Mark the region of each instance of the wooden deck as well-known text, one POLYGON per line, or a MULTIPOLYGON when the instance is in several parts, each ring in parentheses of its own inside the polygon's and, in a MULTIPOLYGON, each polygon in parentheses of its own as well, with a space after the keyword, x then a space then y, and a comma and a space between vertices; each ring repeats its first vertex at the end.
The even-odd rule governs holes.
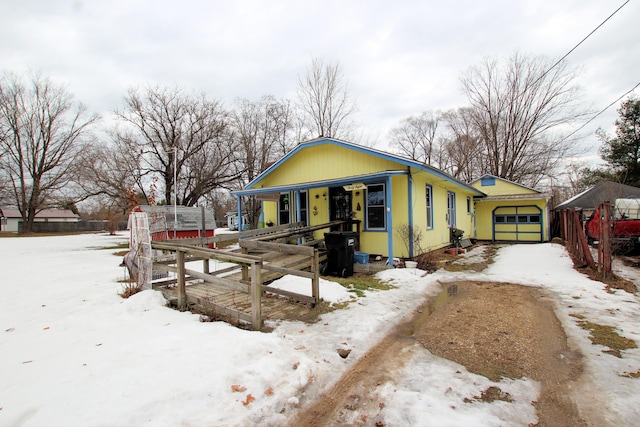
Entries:
MULTIPOLYGON (((251 324, 251 298, 249 294, 237 291, 230 291, 220 286, 216 286, 209 283, 198 283, 187 286, 187 301, 189 306, 194 312, 198 312, 213 318, 221 318, 245 324, 251 324)), ((312 316, 315 309, 311 304, 305 304, 280 296, 268 293, 261 299, 263 320, 298 320, 312 316)), ((169 301, 177 301, 178 296, 176 287, 170 288, 165 288, 160 289, 169 301)))
POLYGON ((173 261, 165 256, 154 260, 153 269, 176 273, 176 278, 153 284, 154 288, 162 291, 167 299, 181 309, 190 309, 213 318, 222 318, 236 322, 247 323, 257 330, 262 329, 264 320, 312 318, 320 301, 319 288, 319 264, 326 259, 326 253, 317 247, 322 241, 308 240, 313 231, 335 225, 331 223, 320 226, 303 227, 296 223, 292 229, 281 228, 264 231, 254 231, 255 236, 248 235, 244 232, 191 241, 187 239, 174 241, 152 242, 153 248, 174 254, 173 261), (288 273, 302 278, 300 292, 285 291, 273 288, 267 285, 288 273), (240 252, 222 251, 207 248, 212 243, 228 242, 234 238, 241 247, 240 252), (236 265, 223 270, 209 271, 210 258, 232 263, 236 265), (203 259, 203 272, 188 269, 184 262, 203 259), (309 284, 304 284, 306 278, 309 284))

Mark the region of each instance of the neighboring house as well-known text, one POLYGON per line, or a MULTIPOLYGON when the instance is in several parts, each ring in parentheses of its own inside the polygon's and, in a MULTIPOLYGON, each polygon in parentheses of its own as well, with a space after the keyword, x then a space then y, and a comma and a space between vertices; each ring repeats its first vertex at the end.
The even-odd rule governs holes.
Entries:
MULTIPOLYGON (((70 210, 56 209, 46 209, 39 212, 34 219, 34 223, 76 223, 80 220, 79 216, 70 210)), ((3 208, 0 208, 1 227, 0 231, 17 232, 22 230, 22 217, 18 209, 12 208, 3 208)))
POLYGON ((561 203, 555 207, 555 210, 560 210, 569 209, 581 211, 584 216, 589 218, 599 205, 605 202, 614 203, 616 199, 640 199, 640 188, 608 181, 603 181, 571 198, 561 203))
POLYGON ((550 195, 508 180, 487 174, 472 182, 472 186, 487 196, 475 199, 476 223, 476 239, 481 240, 523 242, 539 242, 548 241, 550 233, 549 220, 549 205, 550 195))
MULTIPOLYGON (((421 249, 426 251, 450 246, 450 227, 462 229, 466 238, 474 238, 474 197, 483 197, 485 193, 431 166, 370 148, 330 138, 320 138, 301 144, 267 169, 242 190, 233 192, 238 198, 238 210, 240 214, 242 197, 257 196, 263 203, 264 223, 279 225, 300 221, 311 226, 341 219, 359 221, 360 238, 359 251, 389 257, 413 257, 420 248, 407 247, 399 229, 413 227, 422 233, 421 249)), ((316 238, 322 237, 323 230, 317 233, 316 238)))

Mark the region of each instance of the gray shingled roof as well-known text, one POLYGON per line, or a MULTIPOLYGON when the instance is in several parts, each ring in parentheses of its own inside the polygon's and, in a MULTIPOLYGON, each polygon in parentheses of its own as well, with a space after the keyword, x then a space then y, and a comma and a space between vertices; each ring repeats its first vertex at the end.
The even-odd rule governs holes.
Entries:
POLYGON ((613 202, 617 199, 623 198, 640 199, 640 188, 608 181, 602 181, 589 189, 556 206, 555 209, 594 209, 601 204, 605 202, 613 202))

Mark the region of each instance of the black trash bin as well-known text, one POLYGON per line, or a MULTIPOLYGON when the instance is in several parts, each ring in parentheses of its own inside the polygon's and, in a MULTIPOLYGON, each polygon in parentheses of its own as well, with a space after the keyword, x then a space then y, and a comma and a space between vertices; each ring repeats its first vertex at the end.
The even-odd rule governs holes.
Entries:
POLYGON ((342 277, 349 277, 353 275, 354 256, 357 238, 358 236, 356 232, 348 231, 342 232, 329 232, 324 234, 325 240, 325 244, 327 251, 327 262, 323 270, 323 274, 329 274, 342 277))

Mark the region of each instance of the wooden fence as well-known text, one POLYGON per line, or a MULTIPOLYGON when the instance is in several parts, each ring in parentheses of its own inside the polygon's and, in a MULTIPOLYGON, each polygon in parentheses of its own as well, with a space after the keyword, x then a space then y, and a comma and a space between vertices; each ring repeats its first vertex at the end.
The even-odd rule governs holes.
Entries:
POLYGON ((601 226, 599 231, 598 248, 598 257, 597 262, 593 259, 586 234, 582 222, 578 213, 573 210, 564 210, 560 211, 560 226, 561 236, 565 243, 568 250, 575 259, 589 266, 593 271, 597 271, 605 277, 610 277, 612 270, 612 251, 610 219, 611 215, 610 205, 606 203, 600 206, 600 210, 602 217, 601 226))

